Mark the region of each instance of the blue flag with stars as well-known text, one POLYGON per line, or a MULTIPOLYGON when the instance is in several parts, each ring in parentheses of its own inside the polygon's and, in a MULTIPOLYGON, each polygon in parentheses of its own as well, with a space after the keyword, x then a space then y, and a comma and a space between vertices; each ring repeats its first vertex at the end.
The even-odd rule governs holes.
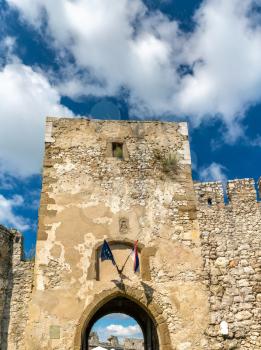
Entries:
POLYGON ((109 245, 105 239, 101 250, 101 261, 107 260, 111 260, 114 266, 115 265, 116 265, 112 252, 109 246, 109 245))

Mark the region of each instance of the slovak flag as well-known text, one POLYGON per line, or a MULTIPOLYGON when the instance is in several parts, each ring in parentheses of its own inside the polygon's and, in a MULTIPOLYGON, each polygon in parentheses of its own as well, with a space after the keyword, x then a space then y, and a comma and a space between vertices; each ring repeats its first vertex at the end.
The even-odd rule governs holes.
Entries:
POLYGON ((139 262, 138 249, 138 241, 136 241, 134 245, 133 255, 134 261, 134 271, 135 273, 139 271, 139 264, 140 266, 139 262))

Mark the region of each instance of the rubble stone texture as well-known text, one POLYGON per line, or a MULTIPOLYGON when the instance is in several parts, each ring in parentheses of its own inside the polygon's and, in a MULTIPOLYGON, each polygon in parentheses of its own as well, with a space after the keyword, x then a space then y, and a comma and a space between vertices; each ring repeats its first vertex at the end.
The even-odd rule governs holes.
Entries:
MULTIPOLYGON (((260 204, 257 200, 253 179, 235 180, 228 183, 228 203, 224 203, 224 193, 221 183, 193 183, 192 176, 187 127, 186 123, 108 121, 81 119, 64 119, 48 118, 47 122, 42 194, 39 215, 39 224, 34 273, 34 284, 32 292, 32 264, 12 258, 12 241, 8 243, 8 233, 3 229, 0 233, 1 246, 6 247, 1 263, 0 276, 1 290, 7 291, 10 280, 14 287, 11 294, 8 326, 2 321, 8 331, 8 350, 45 350, 49 349, 70 350, 80 350, 84 339, 84 333, 96 312, 115 296, 127 297, 146 311, 155 326, 159 341, 159 350, 260 349, 260 307, 261 303, 260 278, 260 204), (133 274, 133 260, 129 259, 124 269, 122 284, 115 268, 110 261, 100 262, 99 254, 104 238, 108 241, 119 266, 123 265, 137 239, 140 261, 140 274, 133 274), (122 146, 119 159, 113 152, 113 143, 122 146), (222 334, 221 321, 228 325, 228 334, 222 334), (11 260, 17 262, 12 264, 15 274, 7 276, 11 260)), ((0 319, 7 315, 2 311, 5 300, 0 298, 0 319)))
POLYGON ((115 350, 144 350, 144 344, 143 339, 127 338, 125 338, 123 343, 119 341, 118 337, 117 336, 113 336, 109 337, 107 341, 103 342, 99 339, 97 332, 91 332, 89 339, 88 350, 95 350, 95 348, 100 347, 107 349, 111 349, 112 348, 115 350))
POLYGON ((260 247, 261 235, 261 216, 260 203, 257 202, 255 184, 252 179, 228 181, 227 188, 228 203, 224 204, 224 192, 221 183, 194 183, 198 206, 198 217, 202 240, 202 254, 204 261, 204 269, 205 281, 209 288, 210 318, 210 324, 206 332, 209 336, 211 349, 261 349, 261 251, 260 247), (220 323, 223 319, 228 323, 228 336, 224 338, 220 335, 220 323), (208 204, 210 198, 212 203, 208 204))
POLYGON ((28 304, 31 298, 33 283, 33 262, 22 260, 22 245, 23 243, 21 234, 15 230, 8 230, 0 225, 0 323, 0 350, 13 349, 25 350, 25 329, 28 318, 28 304))

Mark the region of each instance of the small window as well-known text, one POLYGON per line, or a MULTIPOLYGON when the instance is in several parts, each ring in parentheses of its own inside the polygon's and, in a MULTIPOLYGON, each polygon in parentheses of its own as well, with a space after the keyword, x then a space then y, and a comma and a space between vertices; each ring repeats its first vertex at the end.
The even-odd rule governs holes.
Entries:
POLYGON ((112 145, 112 153, 113 157, 120 159, 123 159, 123 143, 115 142, 113 142, 112 145))
POLYGON ((210 198, 208 198, 208 202, 207 200, 208 204, 208 206, 212 206, 212 199, 210 198))

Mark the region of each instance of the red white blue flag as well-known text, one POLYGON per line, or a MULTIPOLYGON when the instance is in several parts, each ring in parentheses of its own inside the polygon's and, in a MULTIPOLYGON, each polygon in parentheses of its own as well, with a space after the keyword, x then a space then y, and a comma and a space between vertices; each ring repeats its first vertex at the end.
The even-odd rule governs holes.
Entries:
POLYGON ((134 245, 134 255, 133 253, 134 261, 134 271, 135 273, 139 271, 139 264, 140 266, 139 262, 138 249, 138 241, 136 241, 134 245))

